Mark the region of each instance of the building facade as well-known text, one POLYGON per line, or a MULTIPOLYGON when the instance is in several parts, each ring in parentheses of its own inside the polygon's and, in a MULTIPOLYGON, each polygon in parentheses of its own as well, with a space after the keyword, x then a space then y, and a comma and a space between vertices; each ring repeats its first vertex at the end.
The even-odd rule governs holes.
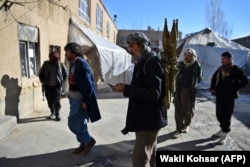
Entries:
POLYGON ((64 62, 65 58, 63 49, 67 42, 69 25, 69 20, 73 18, 83 25, 105 38, 114 43, 116 42, 116 38, 118 31, 113 21, 101 0, 26 0, 22 1, 16 0, 5 0, 0 2, 0 48, 1 52, 0 69, 0 76, 1 80, 0 91, 0 115, 13 115, 19 118, 23 117, 35 111, 44 111, 44 105, 41 88, 41 84, 38 77, 39 70, 44 60, 47 60, 50 51, 59 51, 61 61, 64 62))
POLYGON ((117 45, 118 45, 126 49, 127 47, 127 42, 126 40, 128 35, 135 32, 143 32, 150 40, 150 46, 154 51, 158 52, 161 46, 160 46, 161 44, 163 31, 159 31, 154 30, 149 27, 148 28, 147 30, 120 30, 118 31, 117 40, 117 45))
MULTIPOLYGON (((249 49, 250 49, 250 39, 250 35, 249 35, 235 39, 231 40, 235 42, 236 42, 249 49)), ((250 76, 250 50, 249 51, 247 61, 247 63, 245 69, 244 69, 248 76, 250 76)))
POLYGON ((235 42, 236 42, 242 45, 243 46, 244 46, 250 49, 250 35, 242 37, 235 39, 231 40, 235 42))

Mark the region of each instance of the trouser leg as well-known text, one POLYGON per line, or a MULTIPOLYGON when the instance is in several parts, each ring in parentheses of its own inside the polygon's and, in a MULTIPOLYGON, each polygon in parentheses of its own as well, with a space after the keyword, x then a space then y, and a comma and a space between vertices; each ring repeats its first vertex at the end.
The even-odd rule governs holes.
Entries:
POLYGON ((60 88, 56 88, 58 89, 55 89, 54 98, 54 103, 53 103, 55 111, 55 115, 58 116, 60 115, 61 104, 60 99, 61 101, 61 92, 60 88))
POLYGON ((155 130, 157 131, 140 131, 135 133, 136 137, 136 140, 133 153, 133 166, 136 167, 155 167, 156 165, 156 151, 157 141, 157 137, 159 130, 155 130))
POLYGON ((183 122, 184 117, 183 115, 179 101, 175 100, 174 102, 175 108, 175 118, 176 126, 176 130, 180 132, 184 127, 183 122))
POLYGON ((59 116, 59 114, 61 106, 60 100, 61 98, 61 94, 60 87, 58 86, 45 86, 45 95, 48 103, 48 107, 50 108, 51 113, 53 113, 57 116, 59 116))
POLYGON ((222 131, 227 133, 230 132, 231 128, 231 118, 233 113, 234 105, 234 100, 233 98, 217 97, 216 100, 216 116, 218 121, 219 121, 222 131))
POLYGON ((174 105, 175 103, 175 118, 177 125, 177 130, 180 131, 184 129, 188 126, 190 126, 192 118, 193 118, 194 114, 194 103, 191 98, 190 100, 191 94, 189 93, 191 93, 189 88, 180 88, 178 94, 178 99, 176 99, 174 105))
POLYGON ((55 111, 53 104, 54 100, 52 99, 54 99, 54 95, 50 86, 45 86, 45 95, 48 105, 48 106, 50 109, 51 113, 54 113, 55 111))
POLYGON ((68 125, 70 130, 75 134, 78 141, 79 142, 82 144, 86 145, 90 142, 92 138, 89 133, 88 131, 87 122, 88 116, 86 111, 82 108, 82 104, 80 99, 76 99, 70 98, 70 113, 68 119, 68 125))
POLYGON ((184 111, 183 110, 184 118, 184 129, 188 126, 190 126, 192 119, 194 115, 194 102, 193 102, 191 98, 190 100, 191 94, 190 89, 185 89, 182 94, 182 98, 181 96, 183 109, 184 111), (188 97, 190 98, 187 98, 188 97))

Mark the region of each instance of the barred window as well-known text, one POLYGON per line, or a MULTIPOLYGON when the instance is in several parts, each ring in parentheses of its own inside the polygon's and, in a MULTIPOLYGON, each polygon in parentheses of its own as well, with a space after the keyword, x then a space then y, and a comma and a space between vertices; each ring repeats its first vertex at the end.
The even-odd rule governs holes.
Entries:
POLYGON ((79 16, 88 23, 90 23, 89 10, 89 0, 79 0, 79 16))
POLYGON ((106 36, 109 40, 110 34, 110 23, 108 21, 106 24, 106 36))
POLYGON ((103 23, 103 12, 98 4, 97 3, 96 12, 96 29, 100 31, 101 33, 102 31, 103 27, 102 29, 103 23))
POLYGON ((21 24, 21 22, 18 26, 18 31, 19 31, 18 35, 19 39, 19 49, 21 70, 22 77, 30 77, 36 75, 39 67, 40 61, 39 48, 38 29, 35 27, 30 26, 25 24, 21 24))

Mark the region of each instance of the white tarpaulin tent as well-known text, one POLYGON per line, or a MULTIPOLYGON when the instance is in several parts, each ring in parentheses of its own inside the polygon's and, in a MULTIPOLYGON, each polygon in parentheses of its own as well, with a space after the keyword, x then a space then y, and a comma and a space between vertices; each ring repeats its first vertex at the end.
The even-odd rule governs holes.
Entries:
POLYGON ((207 89, 211 86, 210 85, 211 78, 216 69, 220 66, 221 66, 221 54, 226 51, 232 52, 234 64, 239 66, 239 67, 244 69, 245 65, 246 67, 248 52, 249 54, 249 49, 248 49, 237 43, 229 40, 223 37, 207 28, 205 28, 205 29, 196 33, 194 33, 178 42, 180 46, 180 44, 185 41, 185 43, 182 50, 180 54, 179 60, 183 60, 183 53, 185 48, 190 47, 196 50, 196 52, 198 56, 197 61, 202 65, 203 73, 203 79, 199 85, 199 89, 207 89))
POLYGON ((131 55, 124 49, 102 37, 84 26, 71 19, 69 26, 68 42, 76 42, 81 45, 83 49, 83 53, 88 59, 91 66, 93 70, 94 76, 96 83, 98 82, 98 88, 107 87, 107 84, 99 84, 103 82, 114 84, 120 82, 124 83, 128 83, 127 76, 127 71, 131 64, 131 55))

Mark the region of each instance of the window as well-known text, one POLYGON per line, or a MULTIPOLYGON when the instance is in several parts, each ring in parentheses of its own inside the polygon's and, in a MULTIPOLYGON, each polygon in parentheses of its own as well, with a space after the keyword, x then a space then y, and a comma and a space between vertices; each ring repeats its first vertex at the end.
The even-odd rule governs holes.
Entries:
POLYGON ((37 52, 37 48, 35 43, 23 41, 19 41, 20 56, 21 62, 21 71, 22 77, 30 77, 36 75, 37 75, 37 62, 38 62, 36 54, 37 52))
POLYGON ((111 23, 107 22, 106 27, 106 36, 109 40, 110 32, 110 24, 111 23))
POLYGON ((79 0, 79 16, 88 23, 90 23, 89 12, 89 0, 79 0))
POLYGON ((19 31, 18 35, 19 39, 19 47, 21 71, 22 77, 30 77, 36 75, 37 75, 38 68, 40 67, 40 61, 38 45, 38 29, 35 27, 30 26, 25 24, 20 23, 18 26, 18 31, 19 31))
POLYGON ((96 29, 100 31, 101 32, 102 32, 103 18, 103 12, 97 3, 96 14, 96 29))
POLYGON ((27 61, 27 57, 24 55, 28 54, 26 52, 27 44, 24 42, 19 42, 20 53, 21 65, 21 69, 22 77, 24 76, 28 76, 27 61))

